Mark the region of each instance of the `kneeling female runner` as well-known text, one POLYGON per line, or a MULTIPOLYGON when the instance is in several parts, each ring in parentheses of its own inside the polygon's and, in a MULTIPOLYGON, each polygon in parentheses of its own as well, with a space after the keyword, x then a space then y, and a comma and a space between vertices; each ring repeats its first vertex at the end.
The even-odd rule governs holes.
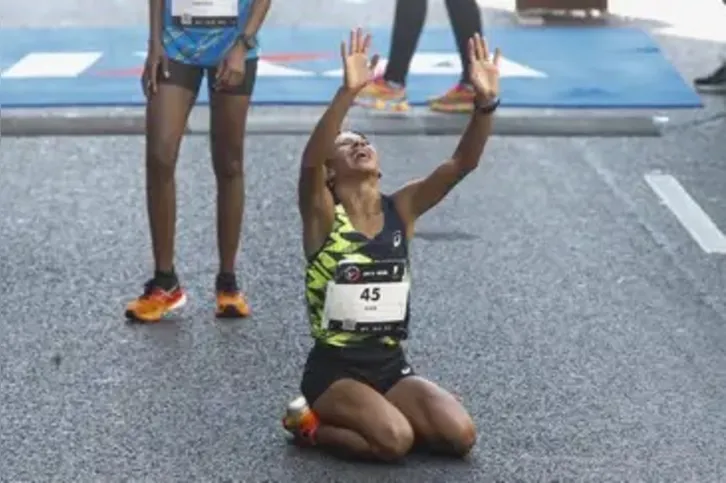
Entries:
POLYGON ((470 81, 476 92, 475 110, 453 155, 425 178, 409 183, 388 197, 379 191, 379 160, 375 149, 361 133, 339 131, 343 121, 358 92, 370 81, 375 61, 369 63, 370 36, 358 30, 351 32, 350 45, 341 44, 345 80, 312 133, 303 155, 299 183, 299 206, 303 222, 304 250, 307 256, 306 297, 315 345, 308 356, 300 388, 305 399, 300 417, 285 417, 284 426, 302 443, 318 445, 342 455, 394 462, 406 455, 416 442, 432 450, 464 457, 476 442, 475 426, 469 414, 451 394, 416 374, 406 360, 401 343, 408 333, 410 279, 408 249, 416 219, 440 202, 455 185, 476 168, 491 129, 492 115, 498 104, 499 76, 499 51, 490 59, 485 41, 477 34, 469 42, 470 81))

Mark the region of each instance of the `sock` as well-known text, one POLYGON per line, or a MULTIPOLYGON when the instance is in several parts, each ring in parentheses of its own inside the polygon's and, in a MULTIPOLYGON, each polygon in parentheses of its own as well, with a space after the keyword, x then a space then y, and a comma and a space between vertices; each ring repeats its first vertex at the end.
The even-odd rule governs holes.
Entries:
POLYGON ((168 291, 172 290, 178 286, 178 280, 177 276, 174 271, 168 272, 159 271, 157 270, 154 275, 154 283, 161 288, 168 291))
POLYGON ((216 290, 220 291, 233 293, 238 291, 238 287, 235 273, 226 273, 220 272, 216 278, 216 290))

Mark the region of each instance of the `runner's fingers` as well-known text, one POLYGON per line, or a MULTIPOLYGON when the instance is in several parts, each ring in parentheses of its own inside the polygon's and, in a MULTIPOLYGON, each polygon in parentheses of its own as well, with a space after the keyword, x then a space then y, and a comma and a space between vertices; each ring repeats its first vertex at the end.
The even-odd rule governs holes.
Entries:
POLYGON ((365 54, 369 54, 368 53, 371 43, 372 38, 371 34, 366 34, 364 38, 363 43, 362 49, 365 54))
POLYGON ((149 88, 149 84, 148 69, 146 66, 140 80, 141 81, 141 85, 144 96, 148 98, 150 89, 149 88))
POLYGON ((165 79, 168 79, 170 76, 169 61, 167 57, 163 56, 162 55, 161 62, 161 66, 163 75, 165 79))
POLYGON ((479 33, 475 34, 475 38, 477 49, 477 55, 480 60, 485 61, 489 60, 488 54, 485 42, 480 35, 479 33))
POLYGON ((349 46, 348 55, 352 55, 355 51, 355 37, 356 33, 354 29, 351 29, 349 39, 349 46))
POLYGON ((231 86, 236 86, 240 85, 243 81, 244 77, 244 73, 240 71, 234 70, 230 70, 228 78, 228 85, 231 86))
POLYGON ((356 28, 354 31, 353 51, 351 52, 354 54, 358 53, 360 50, 360 29, 356 28))
POLYGON ((473 37, 469 39, 468 44, 468 51, 469 59, 470 63, 474 63, 477 62, 477 51, 475 41, 473 37))
POLYGON ((346 59, 347 55, 347 48, 346 43, 345 41, 341 41, 340 45, 340 49, 341 59, 344 61, 346 59))
POLYGON ((216 72, 215 79, 217 81, 218 81, 224 77, 226 70, 226 62, 222 61, 219 65, 216 72))
POLYGON ((493 60, 493 64, 498 67, 500 62, 501 56, 501 52, 500 48, 495 48, 495 50, 493 60))
POLYGON ((157 86, 157 77, 158 73, 159 65, 157 61, 152 61, 146 64, 145 70, 143 78, 143 85, 145 92, 147 96, 155 93, 157 86))
POLYGON ((375 75, 376 72, 376 68, 379 62, 380 58, 379 54, 374 54, 371 59, 369 65, 370 74, 375 75))

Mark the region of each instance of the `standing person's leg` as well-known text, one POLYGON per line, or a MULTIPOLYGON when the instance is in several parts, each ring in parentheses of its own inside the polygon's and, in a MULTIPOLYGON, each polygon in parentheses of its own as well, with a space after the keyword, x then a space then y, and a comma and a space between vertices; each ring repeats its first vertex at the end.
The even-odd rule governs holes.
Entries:
POLYGON ((694 79, 694 85, 699 92, 710 93, 726 93, 726 61, 722 61, 719 67, 717 68, 710 74, 694 79))
POLYGON ((396 5, 388 60, 384 73, 373 80, 359 95, 359 103, 364 104, 370 104, 381 109, 388 103, 394 105, 405 102, 405 84, 411 61, 414 54, 423 29, 427 11, 427 0, 397 0, 396 5))
MULTIPOLYGON (((257 59, 246 60, 244 81, 239 85, 231 88, 219 89, 210 89, 211 121, 210 139, 212 160, 217 186, 217 235, 219 254, 219 270, 216 280, 217 316, 233 318, 249 316, 250 309, 244 296, 240 290, 235 273, 235 264, 240 241, 245 198, 244 167, 244 140, 248 110, 256 78, 257 59)), ((208 80, 211 86, 215 77, 215 68, 208 71, 208 80)))
POLYGON ((474 93, 470 86, 469 75, 468 45, 469 39, 477 33, 482 33, 482 23, 480 9, 475 0, 446 0, 446 6, 452 28, 455 38, 462 65, 462 74, 457 85, 439 97, 432 99, 430 103, 431 109, 444 112, 470 112, 473 108, 474 93))
POLYGON ((387 65, 383 76, 384 80, 401 86, 405 86, 410 65, 423 29, 427 13, 427 0, 397 0, 396 5, 392 35, 387 65))
POLYGON ((185 130, 189 114, 197 96, 203 73, 201 68, 169 60, 167 77, 160 74, 158 90, 148 98, 146 109, 146 198, 155 266, 155 276, 146 283, 144 294, 127 305, 126 317, 141 322, 156 322, 169 312, 185 304, 186 296, 179 284, 173 264, 176 216, 176 202, 175 171, 181 140, 185 130))

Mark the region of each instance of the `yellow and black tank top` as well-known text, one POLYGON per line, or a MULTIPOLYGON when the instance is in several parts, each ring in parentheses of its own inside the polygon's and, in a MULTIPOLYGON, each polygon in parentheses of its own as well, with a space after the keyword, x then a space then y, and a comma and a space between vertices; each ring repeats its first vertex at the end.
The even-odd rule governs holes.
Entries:
POLYGON ((403 329, 398 329, 394 335, 385 335, 360 333, 343 330, 336 330, 324 327, 326 296, 330 282, 334 282, 340 266, 347 263, 353 263, 362 265, 393 260, 405 261, 405 277, 409 279, 408 248, 405 225, 398 213, 392 198, 383 195, 381 201, 384 218, 383 229, 373 238, 369 238, 354 228, 342 204, 336 205, 334 222, 330 233, 320 250, 308 259, 306 271, 306 301, 312 336, 318 342, 337 347, 348 347, 372 342, 376 339, 387 345, 396 345, 399 340, 407 338, 407 331, 409 312, 407 303, 405 310, 405 324, 398 324, 403 329))

